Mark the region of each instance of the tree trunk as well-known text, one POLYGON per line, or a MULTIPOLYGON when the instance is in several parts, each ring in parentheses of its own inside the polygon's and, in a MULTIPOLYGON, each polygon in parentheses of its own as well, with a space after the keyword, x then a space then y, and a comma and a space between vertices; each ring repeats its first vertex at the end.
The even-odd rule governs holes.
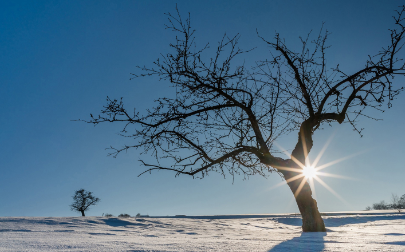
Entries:
POLYGON ((83 210, 81 210, 82 217, 83 216, 85 216, 85 214, 83 210))
MULTIPOLYGON (((302 178, 289 182, 288 185, 294 195, 300 212, 302 217, 302 228, 303 232, 327 232, 325 227, 324 222, 320 214, 318 209, 316 200, 312 198, 312 191, 307 181, 306 180, 302 187, 300 190, 300 185, 302 181, 306 177, 302 177, 302 178)), ((299 174, 294 172, 289 172, 283 171, 284 178, 287 180, 299 174)))

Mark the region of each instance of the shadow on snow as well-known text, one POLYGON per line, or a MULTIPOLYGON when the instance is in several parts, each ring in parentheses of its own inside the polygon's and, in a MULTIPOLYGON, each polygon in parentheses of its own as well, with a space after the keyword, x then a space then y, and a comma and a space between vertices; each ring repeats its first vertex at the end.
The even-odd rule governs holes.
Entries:
MULTIPOLYGON (((329 243, 334 241, 325 241, 324 238, 327 234, 326 232, 312 233, 314 232, 305 232, 307 233, 302 233, 300 237, 296 237, 290 240, 285 241, 277 245, 268 251, 271 252, 298 251, 296 250, 303 251, 319 252, 325 250, 325 243, 329 243)), ((405 219, 405 215, 401 214, 385 216, 346 216, 338 217, 324 218, 325 226, 328 227, 337 227, 350 224, 354 224, 365 223, 375 221, 387 221, 401 219, 405 219)), ((274 220, 280 223, 288 225, 297 226, 302 226, 302 219, 298 217, 289 217, 287 218, 274 218, 274 220)), ((397 242, 388 242, 385 244, 400 245, 404 246, 405 242, 401 241, 397 242)), ((387 235, 395 235, 401 236, 405 234, 400 233, 388 233, 387 235)))
POLYGON ((296 237, 290 240, 285 241, 277 245, 268 251, 271 252, 275 252, 298 251, 302 251, 319 252, 324 250, 325 246, 324 236, 326 236, 326 232, 320 232, 316 233, 302 233, 300 237, 296 237))
MULTIPOLYGON (((371 216, 364 215, 346 216, 332 216, 324 218, 324 222, 326 227, 337 227, 350 224, 357 224, 370 222, 375 221, 387 221, 401 219, 405 219, 405 214, 394 214, 396 215, 383 216, 379 215, 371 216)), ((288 225, 297 226, 302 226, 302 221, 301 217, 288 217, 284 218, 282 217, 280 218, 274 218, 274 220, 280 223, 288 225)))
POLYGON ((104 219, 105 224, 113 227, 117 227, 132 226, 147 226, 151 225, 147 223, 143 223, 144 220, 142 219, 137 219, 136 222, 132 222, 124 220, 117 218, 107 218, 109 219, 104 219))

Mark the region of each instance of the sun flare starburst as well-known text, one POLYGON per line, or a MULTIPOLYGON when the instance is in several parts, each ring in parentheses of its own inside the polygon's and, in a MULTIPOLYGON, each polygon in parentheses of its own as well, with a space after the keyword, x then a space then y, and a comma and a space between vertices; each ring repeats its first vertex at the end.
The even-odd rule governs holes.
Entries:
MULTIPOLYGON (((333 137, 333 134, 325 144, 322 149, 318 154, 313 163, 311 163, 308 157, 305 161, 305 165, 301 163, 282 147, 276 143, 275 144, 288 156, 300 167, 298 168, 278 167, 278 169, 286 170, 298 173, 299 174, 282 182, 278 184, 271 188, 271 189, 282 185, 299 179, 302 180, 295 194, 296 197, 300 192, 305 183, 308 182, 313 191, 313 194, 316 199, 315 180, 329 191, 346 204, 348 204, 345 200, 323 181, 319 176, 324 176, 340 178, 347 179, 351 179, 351 178, 323 172, 320 171, 330 166, 352 157, 357 155, 361 153, 359 153, 335 160, 325 164, 318 166, 317 165, 325 151, 327 147, 330 143, 333 137)), ((306 148, 303 149, 306 151, 306 148)))

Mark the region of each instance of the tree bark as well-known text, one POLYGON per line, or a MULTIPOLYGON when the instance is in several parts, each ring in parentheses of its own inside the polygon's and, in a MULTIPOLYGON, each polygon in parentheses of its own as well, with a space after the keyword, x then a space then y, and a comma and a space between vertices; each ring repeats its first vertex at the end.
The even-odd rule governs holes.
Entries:
MULTIPOLYGON (((302 180, 306 180, 305 177, 303 177, 296 180, 289 182, 288 185, 293 193, 300 212, 302 217, 302 228, 303 232, 326 232, 325 224, 318 209, 316 200, 312 198, 312 191, 310 187, 308 182, 306 181, 301 186, 302 180)), ((299 173, 287 171, 283 171, 282 173, 287 182, 291 178, 299 174, 299 173)))
POLYGON ((83 210, 81 210, 82 217, 83 216, 85 216, 85 214, 83 210))
MULTIPOLYGON (((325 224, 319 212, 316 200, 312 198, 312 191, 308 182, 301 172, 299 172, 288 170, 280 170, 294 195, 297 204, 302 217, 302 228, 303 232, 326 232, 325 224)), ((305 161, 313 145, 312 134, 312 129, 317 122, 309 119, 302 123, 298 136, 298 141, 291 155, 295 159, 287 161, 286 166, 295 169, 303 169, 297 164, 306 165, 305 161)))

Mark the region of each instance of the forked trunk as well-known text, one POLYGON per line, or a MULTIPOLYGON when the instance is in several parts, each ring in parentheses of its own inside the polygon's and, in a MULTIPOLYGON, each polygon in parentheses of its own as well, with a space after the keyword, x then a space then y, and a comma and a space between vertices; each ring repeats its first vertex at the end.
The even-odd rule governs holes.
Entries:
MULTIPOLYGON (((312 198, 312 191, 307 181, 302 182, 303 179, 306 180, 305 178, 301 178, 290 182, 288 184, 295 197, 298 207, 302 217, 302 228, 303 232, 326 232, 325 224, 320 214, 318 209, 316 200, 312 198)), ((297 175, 297 173, 287 172, 283 172, 284 177, 287 180, 297 175)))

